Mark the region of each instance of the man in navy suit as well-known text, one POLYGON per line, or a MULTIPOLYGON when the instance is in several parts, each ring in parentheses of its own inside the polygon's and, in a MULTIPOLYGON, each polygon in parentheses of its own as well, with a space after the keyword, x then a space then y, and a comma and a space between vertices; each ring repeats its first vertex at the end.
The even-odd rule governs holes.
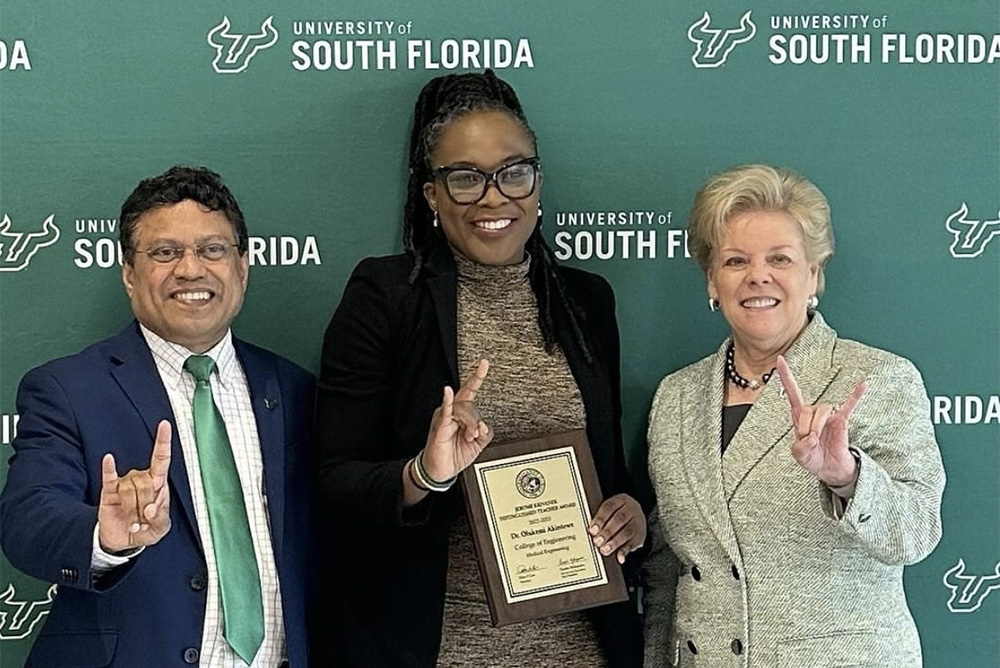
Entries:
POLYGON ((52 610, 29 656, 27 667, 111 666, 124 668, 196 665, 218 668, 307 666, 305 629, 308 603, 310 432, 313 406, 313 377, 291 362, 233 337, 229 326, 242 306, 248 275, 248 236, 240 207, 218 175, 204 168, 175 167, 161 175, 143 180, 126 200, 119 219, 124 283, 136 320, 118 334, 75 355, 47 363, 25 375, 18 392, 19 429, 0 506, 0 542, 11 563, 29 575, 60 585, 52 610))

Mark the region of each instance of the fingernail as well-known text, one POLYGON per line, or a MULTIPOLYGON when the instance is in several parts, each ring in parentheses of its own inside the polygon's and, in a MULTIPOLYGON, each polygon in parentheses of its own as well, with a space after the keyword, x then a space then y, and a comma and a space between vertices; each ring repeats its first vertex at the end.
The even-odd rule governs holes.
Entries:
POLYGON ((589 527, 589 531, 592 535, 596 535, 598 532, 598 528, 596 525, 592 525, 589 527))
POLYGON ((620 551, 617 555, 617 559, 620 564, 624 564, 626 556, 622 553, 620 551))
POLYGON ((599 547, 604 543, 604 538, 599 536, 594 538, 594 544, 599 547))
POLYGON ((605 546, 600 549, 602 550, 600 550, 602 554, 607 555, 611 553, 610 545, 605 545, 605 546))
POLYGON ((140 530, 140 526, 138 523, 134 523, 130 525, 129 530, 132 533, 138 532, 140 530))

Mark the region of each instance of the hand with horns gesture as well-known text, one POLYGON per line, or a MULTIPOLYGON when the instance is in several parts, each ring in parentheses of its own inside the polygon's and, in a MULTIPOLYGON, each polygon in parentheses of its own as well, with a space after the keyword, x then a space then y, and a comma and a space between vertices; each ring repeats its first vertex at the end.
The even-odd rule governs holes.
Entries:
POLYGON ((484 421, 474 403, 478 392, 487 376, 490 364, 483 358, 456 393, 449 387, 445 387, 441 406, 435 411, 423 456, 423 465, 434 480, 447 480, 457 475, 474 462, 481 452, 492 439, 493 433, 484 421))
POLYGON ((171 526, 168 475, 171 458, 171 423, 162 419, 158 424, 148 469, 132 470, 122 476, 118 476, 114 457, 111 453, 105 454, 102 460, 102 487, 98 512, 99 540, 101 548, 112 553, 155 544, 169 532, 171 526))
POLYGON ((848 430, 850 416, 866 392, 867 387, 864 381, 858 383, 847 399, 839 408, 828 404, 809 405, 805 403, 801 391, 784 358, 779 356, 777 360, 777 368, 790 405, 792 422, 795 433, 795 441, 792 447, 792 454, 798 464, 818 478, 829 487, 842 487, 855 482, 858 472, 858 464, 849 449, 848 430))

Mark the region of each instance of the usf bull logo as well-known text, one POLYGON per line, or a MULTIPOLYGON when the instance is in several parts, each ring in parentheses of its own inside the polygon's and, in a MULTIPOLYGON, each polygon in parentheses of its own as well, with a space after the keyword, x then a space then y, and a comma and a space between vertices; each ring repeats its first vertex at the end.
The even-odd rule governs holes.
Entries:
POLYGON ((994 220, 971 220, 967 218, 969 212, 966 203, 963 202, 960 208, 949 216, 946 221, 946 228, 954 237, 949 250, 952 256, 956 258, 974 258, 982 254, 988 244, 995 236, 1000 235, 1000 219, 994 220))
POLYGON ((711 18, 707 10, 701 19, 691 25, 687 33, 689 40, 695 44, 695 52, 692 57, 692 62, 696 68, 716 68, 724 65, 729 55, 736 46, 752 39, 756 33, 756 26, 751 19, 751 11, 747 11, 741 18, 739 27, 723 31, 710 28, 711 18))
POLYGON ((956 613, 967 613, 977 611, 991 592, 1000 588, 1000 562, 997 563, 994 574, 988 575, 965 575, 965 561, 960 558, 957 564, 946 572, 943 577, 943 583, 952 592, 947 604, 950 611, 956 613))
POLYGON ((217 51, 212 66, 217 73, 239 73, 247 69, 251 60, 258 52, 274 45, 278 38, 278 32, 273 26, 273 16, 269 17, 261 24, 260 33, 251 35, 235 34, 230 32, 231 25, 228 17, 224 16, 222 22, 210 30, 207 36, 207 42, 217 51))
POLYGON ((0 640, 20 640, 30 636, 36 625, 49 614, 52 602, 57 592, 57 586, 53 585, 48 588, 45 600, 25 601, 17 600, 14 585, 9 583, 7 589, 0 596, 0 640))
POLYGON ((53 221, 54 215, 50 215, 43 223, 42 231, 29 233, 15 232, 10 232, 11 224, 9 216, 5 215, 0 223, 0 272, 13 272, 25 269, 38 250, 56 243, 60 236, 60 231, 53 221))

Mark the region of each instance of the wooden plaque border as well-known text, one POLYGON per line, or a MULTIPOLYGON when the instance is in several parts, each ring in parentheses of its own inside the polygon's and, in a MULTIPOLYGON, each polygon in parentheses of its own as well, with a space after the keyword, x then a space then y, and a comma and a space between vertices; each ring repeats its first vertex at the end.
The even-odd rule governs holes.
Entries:
MULTIPOLYGON (((628 595, 621 568, 614 554, 607 556, 601 555, 607 578, 606 583, 568 592, 559 592, 513 603, 508 603, 475 469, 472 464, 461 475, 461 485, 471 533, 474 541, 480 573, 494 626, 504 626, 509 624, 626 600, 628 595)), ((573 447, 592 519, 603 499, 598 478, 585 431, 581 429, 573 431, 488 446, 476 460, 477 464, 526 454, 539 453, 566 447, 573 447)), ((590 541, 591 537, 584 527, 581 538, 590 541)))

